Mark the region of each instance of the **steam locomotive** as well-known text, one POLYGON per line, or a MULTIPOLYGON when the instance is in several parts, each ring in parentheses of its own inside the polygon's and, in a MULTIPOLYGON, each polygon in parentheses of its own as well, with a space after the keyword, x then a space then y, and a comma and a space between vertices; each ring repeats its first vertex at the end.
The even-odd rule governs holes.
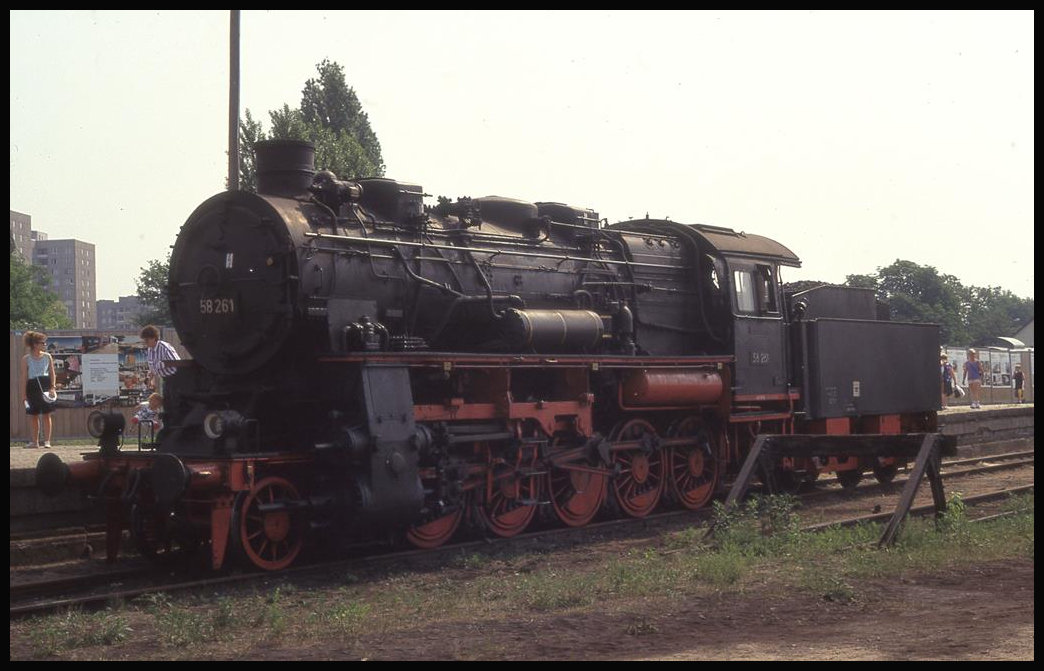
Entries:
MULTIPOLYGON (((166 382, 164 429, 149 449, 123 447, 123 416, 96 412, 90 423, 101 449, 70 465, 49 453, 37 465, 38 484, 48 492, 74 485, 94 493, 108 505, 108 552, 114 559, 126 528, 144 555, 167 562, 205 546, 215 570, 235 556, 265 571, 288 567, 313 540, 391 538, 429 549, 445 543, 464 525, 501 538, 519 534, 537 519, 582 527, 599 515, 646 516, 659 506, 702 507, 723 488, 759 434, 896 436, 937 430, 939 329, 933 325, 891 322, 870 290, 825 286, 789 295, 782 289, 780 267, 801 265, 793 251, 768 238, 723 228, 647 218, 609 225, 590 209, 553 202, 528 202, 502 197, 440 199, 426 206, 421 186, 380 178, 346 180, 315 168, 312 144, 273 140, 256 145, 258 192, 224 191, 201 203, 181 228, 171 256, 168 291, 174 326, 190 356, 166 382)), ((894 476, 897 459, 827 455, 781 460, 773 467, 779 482, 795 484, 832 471, 849 487, 871 470, 882 481, 894 476)))

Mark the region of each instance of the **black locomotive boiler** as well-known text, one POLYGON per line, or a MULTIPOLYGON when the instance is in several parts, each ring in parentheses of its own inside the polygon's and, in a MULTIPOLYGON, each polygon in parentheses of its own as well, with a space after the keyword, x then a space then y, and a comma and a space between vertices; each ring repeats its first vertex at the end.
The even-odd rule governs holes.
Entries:
MULTIPOLYGON (((174 326, 190 356, 166 382, 165 426, 153 450, 121 447, 122 416, 101 413, 92 419, 102 449, 71 465, 45 454, 37 468, 38 483, 51 492, 71 484, 92 491, 108 504, 110 559, 127 527, 144 555, 167 560, 205 546, 216 570, 233 554, 264 570, 288 567, 311 541, 402 538, 419 547, 438 547, 465 525, 505 538, 525 530, 536 516, 578 527, 602 514, 644 517, 659 506, 703 507, 734 473, 759 434, 898 435, 936 431, 938 327, 887 321, 870 291, 829 286, 788 296, 781 287, 780 266, 799 266, 798 256, 774 240, 724 228, 648 219, 606 224, 589 208, 496 197, 444 199, 426 206, 421 186, 376 178, 345 180, 314 168, 311 144, 275 140, 257 145, 258 192, 223 192, 202 203, 184 223, 173 249, 168 287, 174 326)), ((850 487, 868 470, 888 480, 896 461, 827 455, 778 461, 776 477, 793 483, 833 471, 850 487)))

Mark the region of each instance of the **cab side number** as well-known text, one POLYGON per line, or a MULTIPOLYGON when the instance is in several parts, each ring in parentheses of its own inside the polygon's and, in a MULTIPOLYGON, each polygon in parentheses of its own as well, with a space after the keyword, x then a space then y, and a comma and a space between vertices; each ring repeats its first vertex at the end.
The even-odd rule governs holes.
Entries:
POLYGON ((765 365, 769 364, 770 358, 769 352, 764 352, 750 351, 750 363, 753 365, 765 365))

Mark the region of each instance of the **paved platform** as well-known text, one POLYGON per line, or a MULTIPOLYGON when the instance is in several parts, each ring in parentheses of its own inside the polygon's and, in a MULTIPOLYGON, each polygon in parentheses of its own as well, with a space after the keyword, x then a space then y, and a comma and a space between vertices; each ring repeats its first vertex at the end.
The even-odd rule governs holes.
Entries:
POLYGON ((95 445, 87 442, 81 444, 56 446, 57 447, 28 449, 21 446, 11 446, 10 451, 10 466, 11 470, 20 469, 33 469, 42 455, 48 452, 52 452, 58 454, 64 462, 79 461, 82 453, 95 451, 99 448, 95 445))

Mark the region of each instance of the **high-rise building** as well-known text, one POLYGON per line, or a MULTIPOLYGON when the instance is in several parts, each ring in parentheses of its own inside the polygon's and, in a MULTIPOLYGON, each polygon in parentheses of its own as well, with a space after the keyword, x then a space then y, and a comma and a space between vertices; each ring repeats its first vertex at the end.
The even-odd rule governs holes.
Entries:
POLYGON ((138 296, 122 296, 116 301, 105 299, 97 300, 97 328, 101 330, 138 330, 137 318, 145 309, 138 296))
POLYGON ((10 210, 11 243, 26 262, 45 268, 50 278, 50 283, 46 288, 59 297, 66 307, 70 318, 77 329, 97 329, 95 244, 72 239, 50 240, 45 232, 32 230, 32 219, 30 215, 10 210))
POLYGON ((51 281, 49 288, 65 305, 76 329, 97 329, 96 301, 95 244, 73 239, 57 240, 36 239, 33 246, 33 263, 46 269, 50 275, 51 281))
POLYGON ((11 239, 14 247, 18 252, 26 263, 31 263, 32 259, 32 253, 33 241, 31 233, 31 216, 11 210, 10 215, 11 239))

